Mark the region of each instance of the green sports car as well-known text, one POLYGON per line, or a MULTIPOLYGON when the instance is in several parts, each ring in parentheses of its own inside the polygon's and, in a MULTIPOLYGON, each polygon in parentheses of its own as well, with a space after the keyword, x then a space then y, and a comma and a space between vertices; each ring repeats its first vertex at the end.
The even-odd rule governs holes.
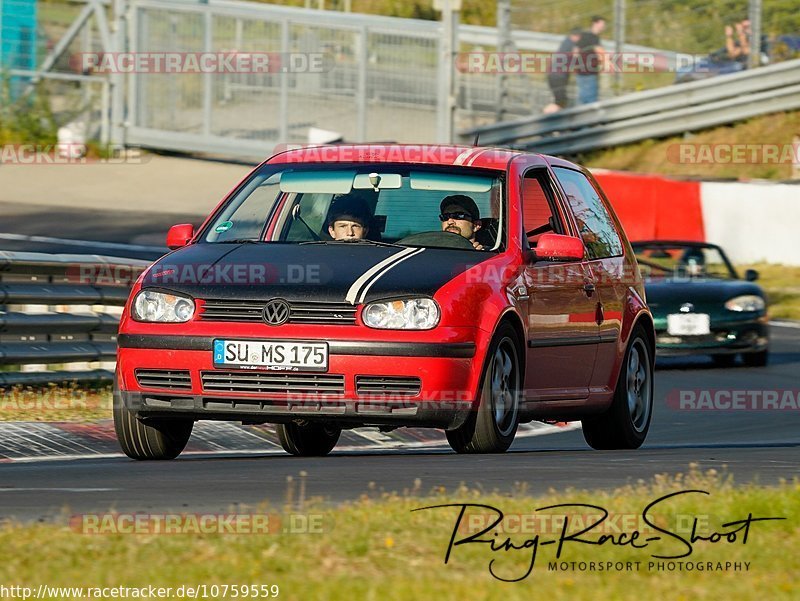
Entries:
POLYGON ((767 303, 763 290, 754 282, 758 277, 756 270, 748 270, 742 280, 721 248, 713 244, 681 241, 643 241, 632 243, 645 283, 647 300, 655 321, 657 356, 710 355, 719 365, 733 365, 740 354, 746 366, 765 366, 768 359, 767 303))

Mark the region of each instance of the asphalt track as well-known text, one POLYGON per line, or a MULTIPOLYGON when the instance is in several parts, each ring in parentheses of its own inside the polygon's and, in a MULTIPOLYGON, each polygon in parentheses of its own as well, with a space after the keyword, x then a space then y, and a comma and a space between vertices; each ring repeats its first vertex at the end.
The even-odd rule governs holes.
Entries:
MULTIPOLYGON (((608 488, 650 478, 655 474, 685 472, 691 463, 731 473, 736 482, 777 483, 780 479, 800 477, 800 409, 760 411, 679 410, 665 401, 682 390, 713 389, 748 391, 793 390, 795 400, 800 392, 800 327, 773 326, 771 363, 766 368, 716 368, 704 358, 658 360, 654 416, 648 440, 642 450, 623 452, 599 452, 588 449, 579 430, 517 440, 508 454, 492 456, 458 456, 445 447, 423 450, 411 448, 376 451, 336 451, 327 458, 308 459, 270 454, 184 456, 172 462, 134 462, 121 457, 94 459, 0 464, 0 520, 12 517, 27 521, 58 519, 74 513, 105 511, 188 512, 217 512, 252 506, 264 501, 280 503, 286 499, 288 475, 298 482, 300 472, 306 472, 305 493, 335 503, 385 491, 405 491, 419 478, 423 494, 440 485, 452 490, 462 483, 470 487, 507 492, 522 482, 534 493, 553 488, 608 488)), ((0 202, 3 232, 67 239, 162 246, 165 230, 173 223, 202 221, 202 216, 176 213, 140 216, 115 210, 97 211, 0 202)), ((114 252, 100 244, 97 248, 24 241, 1 240, 0 249, 48 252, 87 253, 152 258, 138 251, 114 252)))
POLYGON ((488 456, 458 456, 445 448, 350 452, 336 452, 325 458, 306 459, 271 454, 187 456, 170 462, 137 462, 119 458, 0 464, 0 516, 28 521, 59 519, 77 513, 109 511, 170 512, 222 512, 256 507, 260 502, 281 503, 286 499, 288 475, 298 484, 300 472, 305 472, 305 494, 335 503, 382 492, 411 490, 419 478, 423 494, 440 485, 451 490, 461 484, 487 491, 509 492, 523 482, 531 493, 570 488, 609 488, 666 473, 686 472, 690 464, 732 474, 736 483, 756 482, 765 484, 800 477, 800 411, 796 407, 782 410, 682 410, 666 402, 681 390, 718 389, 748 391, 793 390, 795 400, 800 390, 800 327, 788 325, 772 327, 773 354, 767 368, 715 368, 703 358, 660 360, 656 373, 655 413, 646 446, 636 451, 600 452, 588 449, 579 430, 517 440, 508 454, 488 456))

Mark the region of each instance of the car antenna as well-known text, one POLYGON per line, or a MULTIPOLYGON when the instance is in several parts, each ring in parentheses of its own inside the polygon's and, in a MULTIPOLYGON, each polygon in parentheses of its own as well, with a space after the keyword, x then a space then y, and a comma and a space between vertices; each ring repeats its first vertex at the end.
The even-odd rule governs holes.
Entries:
POLYGON ((474 140, 473 145, 474 146, 478 146, 480 133, 477 133, 474 140))

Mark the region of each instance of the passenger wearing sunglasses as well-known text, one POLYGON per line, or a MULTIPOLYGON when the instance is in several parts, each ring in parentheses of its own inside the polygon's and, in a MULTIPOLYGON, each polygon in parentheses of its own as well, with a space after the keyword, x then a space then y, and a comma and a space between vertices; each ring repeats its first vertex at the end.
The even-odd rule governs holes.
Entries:
POLYGON ((473 199, 465 195, 451 195, 444 198, 441 203, 439 217, 442 224, 442 230, 460 235, 469 240, 477 250, 484 250, 484 246, 476 241, 475 234, 481 228, 480 213, 478 208, 473 199))

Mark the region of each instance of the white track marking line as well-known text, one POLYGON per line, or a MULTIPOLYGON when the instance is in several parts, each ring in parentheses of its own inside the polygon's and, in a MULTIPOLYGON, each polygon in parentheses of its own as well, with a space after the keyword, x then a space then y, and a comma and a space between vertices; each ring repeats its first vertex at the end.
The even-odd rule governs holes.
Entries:
POLYGON ((800 323, 792 322, 785 322, 769 321, 769 325, 773 326, 789 328, 796 329, 800 329, 800 323))
MULTIPOLYGON (((446 441, 402 442, 383 444, 374 441, 369 445, 355 445, 337 446, 333 451, 355 452, 367 450, 373 451, 382 449, 394 451, 405 449, 416 450, 427 448, 435 449, 448 446, 446 441)), ((1 463, 32 463, 48 461, 68 461, 92 459, 116 459, 126 457, 121 452, 117 453, 69 454, 53 456, 41 456, 0 459, 1 463)), ((537 423, 536 427, 529 424, 523 424, 516 437, 517 439, 556 434, 580 429, 580 422, 572 422, 562 427, 541 423, 537 423)), ((232 455, 275 456, 282 456, 287 455, 284 451, 272 448, 268 449, 211 451, 185 451, 180 456, 197 458, 232 455)), ((353 431, 363 438, 370 439, 369 434, 353 431)), ((0 493, 20 489, 0 489, 0 493)), ((94 489, 114 491, 119 489, 94 489)), ((270 444, 265 440, 265 444, 270 444)))

